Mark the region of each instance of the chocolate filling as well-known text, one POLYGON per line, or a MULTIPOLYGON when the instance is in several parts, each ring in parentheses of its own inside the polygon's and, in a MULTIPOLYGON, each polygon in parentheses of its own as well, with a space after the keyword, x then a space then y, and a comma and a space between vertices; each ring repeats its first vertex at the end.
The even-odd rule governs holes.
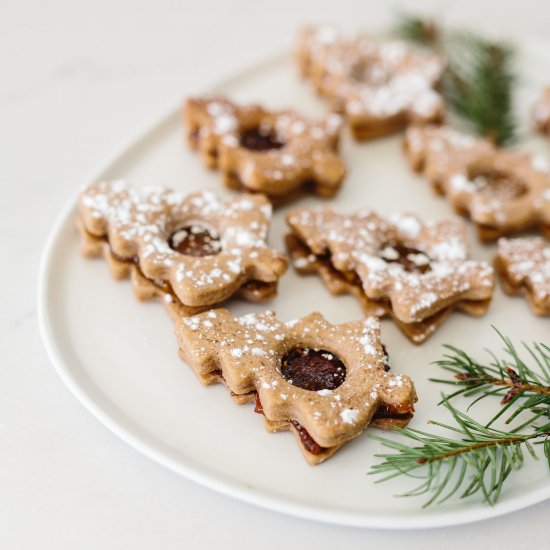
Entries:
POLYGON ((281 364, 281 373, 283 377, 293 385, 307 390, 316 391, 327 389, 332 390, 337 388, 344 382, 346 374, 346 368, 342 361, 334 354, 328 351, 301 347, 296 347, 289 351, 283 358, 281 364))
POLYGON ((510 200, 521 196, 527 193, 528 189, 524 182, 523 182, 513 174, 509 172, 497 170, 471 170, 468 175, 468 179, 474 183, 479 191, 503 200, 510 200))
POLYGON ((401 265, 405 271, 413 273, 425 273, 431 270, 430 261, 429 256, 420 250, 397 242, 390 242, 381 247, 380 257, 387 263, 397 263, 401 265))
POLYGON ((261 126, 242 131, 240 135, 240 145, 245 148, 252 151, 263 151, 276 150, 281 148, 285 145, 273 131, 272 129, 263 129, 261 126))
POLYGON ((212 230, 200 224, 197 223, 179 228, 170 235, 168 242, 170 247, 181 254, 197 257, 217 255, 221 250, 221 244, 219 236, 212 230))
MULTIPOLYGON (((312 454, 317 455, 327 450, 327 448, 321 446, 316 442, 314 440, 306 429, 299 423, 295 420, 289 420, 296 430, 300 438, 301 443, 306 450, 312 454)), ((254 412, 260 414, 264 414, 264 411, 258 395, 256 395, 256 402, 254 412)))

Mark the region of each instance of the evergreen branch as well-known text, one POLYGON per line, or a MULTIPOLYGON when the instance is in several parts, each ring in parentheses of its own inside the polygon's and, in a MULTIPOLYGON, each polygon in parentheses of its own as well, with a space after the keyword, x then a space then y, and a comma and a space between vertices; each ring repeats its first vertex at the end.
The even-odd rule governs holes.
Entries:
POLYGON ((435 22, 429 19, 420 17, 406 13, 399 13, 396 17, 396 21, 392 30, 393 35, 403 40, 415 43, 418 45, 436 48, 439 41, 439 29, 435 22))
POLYGON ((455 409, 444 397, 442 403, 449 410, 455 422, 454 426, 432 421, 431 423, 460 435, 460 439, 449 438, 408 428, 396 429, 397 433, 414 442, 413 446, 376 436, 370 436, 398 452, 374 455, 384 461, 373 466, 368 474, 385 474, 377 483, 403 475, 422 480, 417 487, 401 496, 414 496, 431 493, 431 498, 424 504, 424 508, 434 503, 442 503, 460 491, 460 498, 465 498, 478 493, 482 494, 484 502, 493 505, 498 501, 505 481, 514 470, 519 470, 524 462, 524 447, 532 457, 537 457, 530 441, 543 439, 542 444, 550 468, 550 422, 538 427, 532 433, 528 434, 491 429, 480 424, 466 414, 455 409))
POLYGON ((436 50, 448 59, 448 67, 442 82, 442 94, 451 110, 466 122, 476 134, 489 140, 498 145, 507 145, 516 141, 517 123, 514 113, 514 93, 517 80, 514 63, 515 59, 515 50, 510 44, 491 41, 471 33, 446 31, 435 25, 433 21, 409 14, 401 14, 397 18, 393 31, 401 39, 436 50))
POLYGON ((373 436, 379 441, 398 452, 375 455, 384 460, 371 468, 370 474, 385 474, 378 482, 404 475, 420 480, 420 485, 401 496, 431 495, 424 506, 443 502, 458 493, 462 499, 480 493, 484 502, 493 505, 498 501, 505 482, 513 471, 518 470, 523 466, 525 449, 534 458, 538 458, 534 445, 541 445, 550 469, 550 347, 541 343, 523 344, 525 359, 512 341, 496 330, 503 342, 505 355, 501 358, 489 351, 491 361, 483 363, 476 360, 462 349, 446 344, 448 352, 437 364, 452 374, 453 378, 433 381, 454 385, 459 389, 448 395, 444 395, 440 403, 451 413, 454 423, 449 425, 435 420, 429 423, 455 434, 454 439, 409 428, 395 430, 413 444, 373 436), (495 395, 500 396, 503 406, 487 424, 483 425, 451 405, 450 400, 458 395, 476 396, 469 408, 480 400, 495 395), (528 413, 520 424, 509 430, 493 428, 494 424, 502 417, 507 417, 504 426, 517 419, 521 413, 528 413), (534 429, 529 433, 522 432, 527 426, 534 429))
POLYGON ((450 345, 444 347, 451 352, 435 363, 454 375, 452 379, 430 379, 433 381, 458 386, 459 389, 446 397, 447 400, 459 395, 469 396, 478 395, 470 407, 478 401, 489 396, 501 395, 501 404, 506 406, 490 421, 492 423, 511 409, 513 404, 516 408, 507 421, 508 424, 524 411, 534 412, 538 418, 545 415, 550 417, 550 348, 542 343, 522 344, 534 365, 530 366, 522 357, 512 342, 497 331, 504 344, 505 359, 500 359, 491 353, 492 362, 488 363, 479 362, 462 350, 450 345))
POLYGON ((517 123, 513 111, 513 93, 517 79, 513 66, 516 51, 510 44, 493 42, 472 34, 460 33, 449 39, 449 45, 446 51, 449 61, 449 65, 443 81, 443 95, 452 110, 470 124, 475 133, 490 140, 498 145, 510 144, 515 140, 517 123))

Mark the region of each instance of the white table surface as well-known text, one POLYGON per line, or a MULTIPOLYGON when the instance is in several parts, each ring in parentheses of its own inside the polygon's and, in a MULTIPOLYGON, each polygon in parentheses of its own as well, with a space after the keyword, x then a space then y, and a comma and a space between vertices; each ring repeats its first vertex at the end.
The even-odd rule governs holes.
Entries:
MULTIPOLYGON (((209 82, 291 45, 297 24, 312 21, 332 21, 348 26, 378 27, 390 21, 396 5, 415 6, 414 2, 389 3, 362 0, 330 2, 323 0, 262 2, 258 0, 186 2, 182 1, 0 1, 0 182, 2 189, 0 240, 4 259, 1 272, 0 345, 0 549, 49 549, 250 548, 267 550, 286 546, 308 548, 442 548, 527 548, 534 550, 550 548, 547 526, 550 501, 505 517, 466 526, 425 531, 389 532, 336 527, 296 519, 240 503, 181 478, 134 451, 95 420, 66 389, 51 366, 39 337, 36 315, 37 266, 47 231, 73 189, 118 145, 175 96, 196 92, 209 82)), ((418 3, 425 9, 434 8, 451 24, 464 24, 502 35, 549 35, 550 3, 539 0, 447 1, 418 3)))

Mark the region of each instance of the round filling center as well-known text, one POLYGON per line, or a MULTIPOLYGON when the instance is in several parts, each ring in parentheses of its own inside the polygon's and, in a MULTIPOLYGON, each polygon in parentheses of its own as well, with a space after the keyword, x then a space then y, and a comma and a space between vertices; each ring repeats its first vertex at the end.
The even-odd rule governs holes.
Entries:
POLYGON ((504 171, 492 170, 479 170, 471 172, 468 179, 474 183, 480 192, 505 200, 513 199, 524 195, 527 191, 527 186, 519 179, 512 174, 504 171))
POLYGON ((256 151, 261 151, 276 150, 281 148, 285 145, 274 132, 271 128, 264 128, 260 126, 258 127, 243 131, 240 136, 240 142, 241 146, 249 150, 256 151))
POLYGON ((405 271, 412 273, 425 273, 431 270, 430 261, 429 256, 420 250, 400 243, 388 243, 381 249, 380 256, 386 263, 397 263, 401 265, 405 271))
POLYGON ((316 391, 325 389, 332 390, 338 388, 344 381, 346 374, 346 368, 342 361, 333 353, 325 350, 319 350, 308 348, 296 347, 291 350, 283 357, 281 367, 281 373, 283 377, 293 385, 307 390, 316 391))
POLYGON ((180 228, 173 232, 169 238, 168 242, 170 247, 181 254, 198 257, 199 256, 209 256, 218 254, 221 250, 221 244, 219 236, 212 230, 200 224, 192 224, 180 228))

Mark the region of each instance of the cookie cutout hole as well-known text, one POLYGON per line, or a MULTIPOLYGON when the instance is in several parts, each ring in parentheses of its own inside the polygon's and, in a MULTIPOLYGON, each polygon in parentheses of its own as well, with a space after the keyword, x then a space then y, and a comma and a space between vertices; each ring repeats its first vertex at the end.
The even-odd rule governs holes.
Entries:
POLYGON ((527 193, 528 188, 523 182, 512 173, 505 171, 490 169, 492 170, 472 170, 468 175, 468 179, 473 182, 479 192, 485 193, 503 200, 507 200, 517 198, 527 193))
POLYGON ((278 150, 286 144, 282 141, 281 141, 271 127, 259 125, 261 126, 242 131, 240 137, 240 145, 248 150, 261 152, 262 151, 278 150))
POLYGON ((333 353, 325 350, 318 350, 310 348, 296 347, 291 350, 283 357, 281 365, 281 373, 284 379, 293 385, 307 390, 316 391, 327 389, 332 390, 337 388, 344 382, 346 374, 346 368, 342 361, 333 353))
POLYGON ((425 273, 431 270, 431 261, 429 256, 420 250, 412 247, 407 246, 401 243, 386 243, 381 249, 380 256, 386 263, 397 263, 402 266, 405 271, 411 273, 425 273))
POLYGON ((168 241, 170 247, 181 254, 196 257, 217 255, 221 250, 221 242, 218 234, 212 229, 198 223, 185 226, 178 229, 171 234, 168 241))

